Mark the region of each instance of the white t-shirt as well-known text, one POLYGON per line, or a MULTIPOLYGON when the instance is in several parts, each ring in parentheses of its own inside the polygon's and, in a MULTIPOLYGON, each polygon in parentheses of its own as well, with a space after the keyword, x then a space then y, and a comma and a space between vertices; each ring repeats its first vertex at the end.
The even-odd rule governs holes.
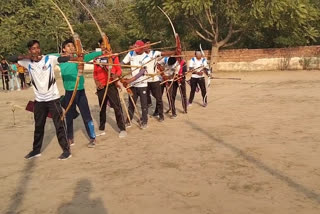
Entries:
MULTIPOLYGON (((199 61, 196 57, 194 57, 190 60, 189 64, 189 68, 193 68, 194 69, 198 68, 202 66, 202 69, 205 68, 209 69, 208 68, 207 60, 205 58, 201 58, 199 61)), ((192 74, 192 78, 203 78, 204 76, 205 75, 200 76, 196 74, 192 74)), ((200 69, 196 70, 198 71, 198 72, 202 70, 200 69)))
MULTIPOLYGON (((139 55, 134 51, 132 51, 128 53, 122 61, 122 62, 126 64, 130 63, 130 65, 137 66, 141 66, 145 64, 147 62, 151 60, 150 56, 144 52, 143 54, 139 55)), ((136 80, 131 83, 132 86, 137 87, 147 87, 147 80, 145 79, 149 77, 147 77, 143 75, 136 80)), ((138 68, 132 67, 131 70, 132 70, 132 74, 130 75, 134 76, 138 74, 140 70, 140 68, 138 68)))
MULTIPOLYGON (((157 62, 156 58, 162 57, 161 56, 161 52, 159 51, 152 50, 148 53, 146 54, 152 59, 156 59, 148 63, 147 64, 147 73, 150 74, 155 74, 156 72, 156 66, 157 62)), ((160 79, 158 75, 156 76, 152 77, 154 78, 150 78, 149 77, 148 82, 155 82, 160 81, 160 79)))
POLYGON ((18 65, 19 64, 27 69, 31 78, 31 83, 32 81, 33 88, 35 95, 35 100, 39 102, 45 102, 54 100, 60 98, 60 97, 54 73, 54 69, 55 65, 59 64, 57 60, 59 58, 56 56, 48 55, 44 55, 40 61, 36 62, 26 59, 18 61, 18 65))
MULTIPOLYGON (((159 61, 159 64, 165 68, 164 73, 165 76, 171 76, 175 74, 177 75, 179 72, 180 68, 180 64, 177 60, 173 65, 170 65, 169 67, 168 62, 169 57, 164 57, 163 59, 159 61)), ((171 81, 170 79, 169 81, 171 81)))

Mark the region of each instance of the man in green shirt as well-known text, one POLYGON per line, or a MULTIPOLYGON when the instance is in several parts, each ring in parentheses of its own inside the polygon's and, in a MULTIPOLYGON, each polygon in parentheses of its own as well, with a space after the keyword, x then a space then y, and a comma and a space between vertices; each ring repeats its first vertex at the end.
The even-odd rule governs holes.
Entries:
MULTIPOLYGON (((81 74, 75 98, 71 106, 69 111, 66 113, 67 133, 68 140, 70 145, 74 145, 73 124, 73 119, 75 118, 76 110, 76 106, 78 106, 88 135, 90 139, 88 145, 89 149, 95 147, 96 140, 95 139, 96 137, 94 129, 94 125, 90 111, 87 98, 85 93, 84 84, 84 78, 81 74)), ((74 90, 78 74, 78 63, 73 63, 68 62, 59 64, 63 81, 63 84, 66 92, 65 93, 64 102, 67 107, 71 99, 73 91, 74 90)), ((62 43, 62 51, 64 55, 73 55, 75 52, 75 46, 73 40, 69 39, 62 43)), ((94 52, 89 54, 84 55, 84 62, 88 62, 93 59, 103 54, 100 52, 94 52)))

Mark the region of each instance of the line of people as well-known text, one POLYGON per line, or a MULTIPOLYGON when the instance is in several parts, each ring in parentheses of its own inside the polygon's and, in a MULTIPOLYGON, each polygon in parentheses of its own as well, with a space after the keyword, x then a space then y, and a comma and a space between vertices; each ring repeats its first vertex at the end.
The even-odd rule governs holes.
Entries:
POLYGON ((25 71, 26 71, 26 69, 18 64, 19 63, 8 63, 5 58, 2 58, 0 64, 0 69, 2 82, 3 90, 9 91, 13 91, 15 90, 19 91, 23 89, 27 88, 27 85, 25 76, 27 75, 25 71))
MULTIPOLYGON (((59 157, 60 161, 72 157, 70 147, 74 145, 73 121, 79 114, 75 108, 78 107, 84 123, 89 139, 88 148, 95 148, 97 136, 105 135, 106 115, 106 110, 108 103, 114 110, 119 132, 119 137, 124 138, 127 134, 126 129, 130 127, 132 119, 136 115, 141 129, 146 129, 148 122, 148 107, 151 103, 151 95, 156 99, 156 106, 153 114, 160 122, 164 122, 164 107, 162 99, 165 90, 168 101, 169 109, 166 113, 171 114, 170 118, 177 118, 175 102, 178 89, 181 95, 183 111, 187 114, 187 106, 192 104, 196 89, 200 87, 203 99, 203 107, 207 105, 206 91, 204 73, 208 75, 210 71, 206 59, 202 57, 200 50, 195 52, 195 57, 190 60, 189 68, 182 56, 172 56, 174 51, 163 52, 152 50, 148 39, 136 41, 134 45, 135 50, 128 52, 121 62, 118 56, 113 55, 110 62, 110 53, 105 50, 90 53, 83 56, 83 62, 94 61, 93 78, 97 88, 96 92, 100 108, 99 121, 99 130, 96 134, 84 85, 85 80, 83 76, 82 70, 78 69, 79 61, 79 56, 75 55, 75 42, 71 39, 63 42, 61 54, 49 55, 42 55, 39 41, 31 40, 27 45, 29 54, 24 56, 13 56, 8 59, 12 62, 16 62, 28 70, 35 95, 34 112, 35 126, 33 148, 24 158, 30 159, 41 155, 41 148, 44 135, 44 129, 48 113, 52 117, 56 130, 57 137, 63 152, 59 157), (57 64, 60 68, 61 74, 66 95, 60 97, 53 69, 57 64), (189 72, 192 76, 190 81, 191 91, 188 101, 186 93, 186 76, 189 72), (123 74, 121 67, 126 65, 131 68, 129 76, 123 74), (127 108, 121 92, 127 92, 129 103, 127 108), (62 107, 66 109, 69 104, 71 106, 65 115, 66 122, 61 118, 63 111, 62 107), (80 79, 74 99, 73 93, 79 75, 80 79), (135 103, 140 97, 141 114, 135 103)), ((103 48, 103 40, 98 42, 103 48)))

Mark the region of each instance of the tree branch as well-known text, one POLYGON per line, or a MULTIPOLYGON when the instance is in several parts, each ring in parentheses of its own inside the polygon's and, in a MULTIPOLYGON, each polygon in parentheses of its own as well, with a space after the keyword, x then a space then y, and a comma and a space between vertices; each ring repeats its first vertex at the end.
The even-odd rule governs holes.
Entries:
POLYGON ((213 34, 216 34, 214 26, 215 26, 215 25, 212 14, 211 13, 211 9, 209 6, 209 9, 205 9, 206 16, 211 27, 211 31, 212 29, 213 34))
POLYGON ((232 21, 229 25, 229 28, 227 36, 221 41, 217 44, 221 47, 225 45, 231 38, 233 34, 233 28, 232 21))
POLYGON ((243 34, 241 34, 234 42, 228 43, 224 45, 224 47, 228 47, 236 44, 241 40, 243 34))
POLYGON ((238 30, 233 30, 232 33, 238 33, 244 31, 240 29, 238 30))
POLYGON ((203 39, 211 43, 213 42, 213 40, 206 37, 198 31, 196 31, 196 34, 203 39))
POLYGON ((208 10, 210 9, 205 9, 206 16, 208 21, 211 26, 215 24, 214 23, 212 17, 210 15, 208 10))
POLYGON ((210 32, 206 29, 204 27, 200 21, 201 20, 199 20, 196 18, 195 17, 196 22, 197 22, 201 29, 213 38, 214 38, 214 34, 210 32))

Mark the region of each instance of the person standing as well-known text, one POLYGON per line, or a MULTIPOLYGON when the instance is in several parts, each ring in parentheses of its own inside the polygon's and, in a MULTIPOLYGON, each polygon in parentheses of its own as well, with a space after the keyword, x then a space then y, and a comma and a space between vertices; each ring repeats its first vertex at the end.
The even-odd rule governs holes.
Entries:
POLYGON ((202 57, 202 54, 200 50, 196 50, 198 51, 195 51, 195 57, 192 58, 189 63, 189 70, 198 69, 196 68, 204 67, 200 70, 193 71, 192 74, 190 82, 191 88, 188 105, 191 106, 194 99, 195 94, 197 86, 199 86, 200 87, 203 100, 203 107, 207 106, 206 89, 205 82, 205 78, 204 73, 208 74, 209 70, 208 64, 206 59, 202 57))
POLYGON ((21 85, 20 83, 20 88, 23 89, 27 88, 26 87, 25 74, 25 69, 22 65, 21 67, 18 63, 16 63, 18 74, 20 81, 21 85))
MULTIPOLYGON (((139 69, 132 67, 132 79, 123 79, 126 85, 130 83, 131 87, 130 88, 133 94, 131 99, 129 96, 129 105, 128 109, 130 118, 131 120, 133 117, 137 100, 140 96, 140 98, 142 117, 138 119, 142 120, 140 124, 141 129, 146 129, 148 121, 148 113, 147 92, 148 84, 145 76, 144 78, 145 69, 139 69)), ((135 41, 135 51, 130 51, 125 57, 122 62, 122 64, 129 64, 133 66, 145 66, 145 63, 150 62, 151 58, 145 52, 144 48, 143 48, 145 44, 140 40, 135 41)), ((130 125, 129 121, 127 121, 128 126, 130 125)))
MULTIPOLYGON (((169 109, 166 113, 170 113, 171 111, 171 117, 172 119, 177 117, 174 99, 173 98, 173 94, 174 90, 173 89, 174 79, 176 79, 179 71, 180 69, 180 65, 175 57, 166 57, 164 58, 158 62, 157 66, 162 73, 162 78, 161 87, 162 95, 165 89, 168 101, 169 109)), ((157 114, 158 109, 154 110, 157 114)))
POLYGON ((187 65, 185 61, 180 57, 177 57, 177 63, 179 63, 179 65, 177 77, 176 77, 172 86, 173 87, 172 96, 172 102, 175 103, 176 96, 177 94, 177 90, 179 89, 184 114, 185 113, 187 113, 187 104, 186 85, 186 78, 185 76, 187 72, 187 65))
POLYGON ((3 57, 1 60, 0 66, 1 64, 2 83, 3 85, 3 90, 9 90, 9 66, 5 59, 3 57))
POLYGON ((20 86, 17 76, 17 67, 15 63, 11 63, 13 64, 10 64, 11 69, 10 70, 10 89, 12 92, 15 88, 15 82, 17 86, 17 90, 20 91, 21 89, 20 90, 20 86))
MULTIPOLYGON (((153 78, 149 78, 148 81, 147 97, 148 99, 148 106, 152 106, 151 97, 151 93, 156 100, 156 108, 155 106, 156 111, 153 114, 154 117, 159 117, 159 122, 160 122, 164 121, 163 106, 162 95, 161 90, 160 79, 159 75, 155 75, 153 78)), ((151 50, 149 46, 145 47, 145 52, 151 59, 155 59, 156 60, 150 62, 146 65, 148 74, 156 74, 156 66, 157 62, 156 58, 158 58, 162 55, 160 51, 151 50)), ((150 45, 150 41, 149 39, 145 39, 143 40, 142 40, 145 44, 146 45, 150 45)))
POLYGON ((36 40, 30 40, 27 44, 29 55, 25 56, 14 56, 9 60, 12 62, 16 62, 27 69, 30 74, 35 96, 34 109, 34 115, 35 125, 33 147, 32 151, 27 154, 24 158, 29 159, 41 156, 41 149, 43 141, 45 124, 48 113, 51 113, 58 140, 63 152, 59 157, 60 160, 65 160, 72 157, 69 145, 67 141, 65 125, 63 120, 61 120, 62 110, 60 103, 60 97, 53 69, 55 65, 69 60, 69 57, 60 57, 45 55, 41 54, 40 42, 36 40))
MULTIPOLYGON (((112 81, 117 78, 121 76, 122 72, 118 56, 113 56, 110 64, 114 64, 112 65, 109 78, 108 73, 109 70, 108 65, 103 65, 95 64, 94 67, 94 75, 93 75, 97 90, 97 94, 100 108, 101 108, 99 116, 100 120, 99 131, 100 131, 99 135, 105 135, 106 113, 107 102, 109 102, 111 106, 114 110, 115 116, 119 130, 120 130, 119 135, 120 138, 126 137, 127 135, 121 103, 117 86, 117 81, 112 83, 108 85, 107 93, 105 98, 103 102, 103 100, 105 93, 107 83, 112 81)), ((100 57, 96 59, 95 58, 94 63, 108 63, 108 57, 100 57)), ((102 39, 98 42, 101 48, 104 46, 102 39)))
MULTIPOLYGON (((66 114, 67 133, 68 141, 71 146, 74 145, 74 140, 73 121, 77 115, 76 107, 78 106, 89 138, 89 142, 87 146, 90 148, 94 148, 96 144, 96 136, 94 128, 94 125, 84 87, 84 78, 81 74, 75 98, 69 110, 66 114)), ((78 63, 65 62, 59 65, 61 72, 65 93, 64 100, 65 108, 69 104, 75 87, 78 74, 78 63)), ((68 39, 62 43, 62 52, 64 55, 71 56, 75 53, 75 47, 74 43, 72 39, 68 39)), ((96 57, 102 55, 101 51, 84 55, 84 62, 90 61, 96 57)))

